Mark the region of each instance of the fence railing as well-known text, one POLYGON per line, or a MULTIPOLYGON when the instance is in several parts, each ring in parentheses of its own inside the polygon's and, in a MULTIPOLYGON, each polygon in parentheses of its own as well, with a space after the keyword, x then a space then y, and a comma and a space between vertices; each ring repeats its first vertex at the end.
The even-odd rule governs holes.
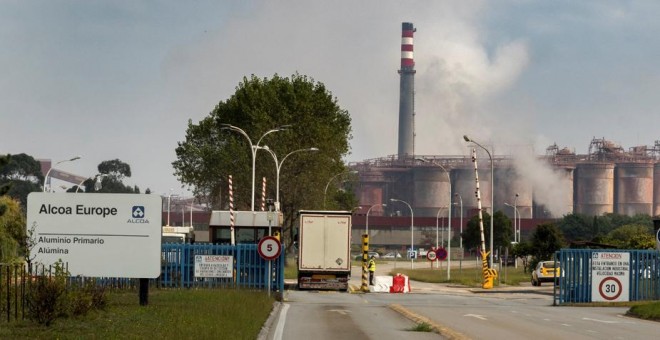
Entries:
MULTIPOLYGON (((161 246, 161 274, 158 278, 149 280, 150 286, 161 288, 206 288, 267 289, 282 292, 284 288, 284 249, 276 260, 266 261, 259 256, 256 244, 223 245, 203 244, 180 244, 168 243, 161 246), (231 277, 195 277, 195 257, 199 255, 213 255, 232 256, 233 260, 231 277), (269 281, 269 265, 270 267, 270 285, 269 281)), ((27 296, 34 280, 54 275, 54 267, 35 264, 29 267, 23 263, 13 264, 0 264, 0 322, 22 319, 26 318, 27 306, 27 296)), ((67 288, 80 287, 85 280, 93 280, 97 285, 112 289, 137 289, 139 285, 139 278, 111 278, 107 277, 97 278, 69 277, 67 281, 67 288)), ((65 263, 63 270, 67 271, 65 263)))

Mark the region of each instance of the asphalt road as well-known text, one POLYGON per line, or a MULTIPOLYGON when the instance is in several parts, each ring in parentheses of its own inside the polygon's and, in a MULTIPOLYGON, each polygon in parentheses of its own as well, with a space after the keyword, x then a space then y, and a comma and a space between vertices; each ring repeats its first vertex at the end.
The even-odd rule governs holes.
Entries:
MULTIPOLYGON (((328 292, 287 290, 284 295, 284 301, 276 307, 262 334, 261 339, 296 339, 311 338, 315 340, 330 339, 436 339, 440 338, 457 339, 644 339, 656 338, 660 332, 660 323, 625 317, 626 307, 572 307, 552 306, 552 285, 536 287, 526 284, 519 287, 497 288, 487 290, 440 284, 431 284, 412 281, 410 294, 328 292), (410 331, 416 322, 428 322, 438 333, 410 331)), ((356 289, 360 286, 360 268, 354 267, 351 283, 356 289)), ((376 275, 388 273, 393 265, 379 264, 376 275)))

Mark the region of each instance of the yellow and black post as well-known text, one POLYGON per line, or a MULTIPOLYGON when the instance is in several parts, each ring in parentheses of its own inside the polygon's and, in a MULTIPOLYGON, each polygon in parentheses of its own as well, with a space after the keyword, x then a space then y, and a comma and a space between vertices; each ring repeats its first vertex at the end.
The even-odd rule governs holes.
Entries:
POLYGON ((362 281, 361 290, 365 292, 369 291, 368 285, 369 281, 367 264, 368 260, 369 244, 369 238, 368 234, 363 234, 362 237, 362 281))

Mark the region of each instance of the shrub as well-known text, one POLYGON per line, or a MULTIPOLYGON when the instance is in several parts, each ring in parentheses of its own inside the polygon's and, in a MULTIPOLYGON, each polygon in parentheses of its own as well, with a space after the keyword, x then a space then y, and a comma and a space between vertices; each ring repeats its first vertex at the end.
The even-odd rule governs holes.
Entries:
POLYGON ((38 323, 48 326, 58 317, 63 316, 67 314, 66 289, 66 279, 68 274, 64 269, 62 262, 59 262, 54 265, 54 275, 45 275, 39 276, 31 285, 27 297, 28 317, 38 323))

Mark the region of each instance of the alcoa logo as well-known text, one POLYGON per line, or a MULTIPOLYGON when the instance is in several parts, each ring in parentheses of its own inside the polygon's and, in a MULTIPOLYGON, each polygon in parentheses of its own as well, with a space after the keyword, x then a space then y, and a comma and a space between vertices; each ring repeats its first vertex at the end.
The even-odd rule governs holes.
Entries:
POLYGON ((132 218, 128 219, 127 223, 138 223, 142 224, 146 223, 150 223, 148 219, 145 218, 145 210, 144 206, 133 206, 132 209, 132 218))

